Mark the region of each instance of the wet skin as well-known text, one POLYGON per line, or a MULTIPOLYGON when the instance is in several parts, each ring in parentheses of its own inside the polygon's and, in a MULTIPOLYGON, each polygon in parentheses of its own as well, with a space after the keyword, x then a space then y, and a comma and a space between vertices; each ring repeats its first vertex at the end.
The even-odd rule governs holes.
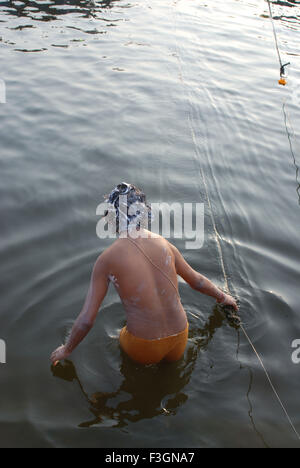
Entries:
POLYGON ((52 363, 67 358, 88 333, 93 326, 103 300, 108 290, 109 284, 113 283, 119 295, 125 310, 128 330, 135 336, 145 339, 154 339, 161 338, 176 334, 184 330, 187 324, 187 317, 180 300, 178 289, 177 275, 181 276, 193 289, 215 298, 217 302, 233 306, 237 311, 237 305, 233 298, 227 295, 204 276, 192 269, 175 247, 164 238, 145 230, 141 230, 139 237, 132 239, 136 245, 126 238, 124 233, 105 251, 98 258, 93 270, 90 286, 84 306, 72 329, 68 342, 52 353, 51 357, 52 363), (140 249, 149 257, 156 267, 144 256, 140 249))

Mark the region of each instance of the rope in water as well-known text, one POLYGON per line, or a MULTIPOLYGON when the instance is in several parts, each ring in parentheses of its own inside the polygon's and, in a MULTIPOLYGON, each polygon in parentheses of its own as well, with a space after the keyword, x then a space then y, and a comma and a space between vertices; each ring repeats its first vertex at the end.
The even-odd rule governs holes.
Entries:
POLYGON ((270 0, 267 0, 268 5, 269 9, 270 17, 272 25, 275 42, 275 46, 277 51, 278 56, 280 65, 280 74, 281 78, 283 78, 285 74, 285 67, 288 65, 290 65, 290 63, 283 64, 280 53, 277 35, 274 21, 271 4, 270 0))
MULTIPOLYGON (((241 328, 257 356, 261 364, 265 371, 266 375, 273 390, 277 398, 283 409, 290 424, 299 440, 300 437, 287 412, 272 382, 269 377, 268 373, 265 369, 264 365, 252 344, 246 332, 241 325, 241 328)), ((267 0, 270 14, 270 17, 272 24, 276 48, 279 60, 280 66, 280 70, 281 76, 284 75, 285 69, 284 71, 285 66, 289 65, 289 63, 283 65, 280 53, 277 36, 272 11, 270 0, 267 0)), ((291 142, 290 136, 288 130, 287 131, 288 137, 292 154, 295 162, 295 158, 291 142)), ((287 128, 287 120, 285 110, 285 104, 283 104, 283 108, 286 130, 287 128)))
POLYGON ((271 387, 275 395, 285 414, 290 424, 298 439, 300 440, 300 436, 295 427, 283 403, 277 391, 276 390, 267 370, 266 369, 262 360, 256 349, 244 328, 242 323, 240 323, 240 327, 249 343, 257 357, 263 369, 271 387))
MULTIPOLYGON (((209 207, 213 228, 215 235, 220 262, 227 292, 230 293, 229 287, 223 255, 221 243, 222 239, 218 231, 213 212, 212 206, 209 195, 205 176, 199 162, 198 153, 198 146, 196 136, 192 124, 190 114, 188 120, 188 121, 195 148, 196 158, 198 162, 199 172, 200 172, 205 190, 207 202, 209 207)), ((285 414, 290 425, 299 440, 300 440, 300 436, 295 427, 279 395, 261 358, 252 341, 246 331, 241 321, 239 321, 239 326, 254 352, 264 372, 273 392, 285 414)), ((280 72, 284 74, 284 67, 287 65, 282 65, 275 27, 271 8, 270 1, 268 0, 270 11, 276 43, 277 50, 281 68, 280 72)), ((181 72, 181 80, 184 84, 183 78, 181 72)))
POLYGON ((300 190, 299 171, 299 167, 297 164, 295 153, 293 147, 292 140, 292 136, 294 136, 294 130, 289 116, 288 113, 285 108, 286 108, 286 103, 285 101, 282 107, 283 110, 285 127, 289 143, 290 149, 291 154, 293 159, 293 163, 295 167, 296 171, 296 182, 297 186, 296 190, 298 197, 298 203, 300 206, 300 190), (289 124, 291 128, 293 133, 291 134, 288 128, 288 121, 289 119, 289 124))
MULTIPOLYGON (((270 0, 267 0, 270 14, 270 17, 272 24, 276 48, 279 60, 280 66, 280 73, 281 79, 279 80, 279 84, 285 85, 286 81, 284 77, 285 73, 285 67, 291 63, 284 64, 283 66, 280 54, 276 30, 273 17, 271 4, 270 0)), ((290 134, 287 124, 287 113, 285 109, 286 101, 283 105, 284 120, 287 136, 289 141, 290 149, 293 159, 294 165, 296 168, 296 172, 297 192, 300 206, 300 185, 298 181, 299 168, 297 165, 290 134)))
POLYGON ((270 0, 267 0, 268 5, 269 9, 270 17, 272 24, 273 31, 275 42, 275 44, 279 60, 280 66, 281 68, 283 64, 281 58, 278 42, 276 30, 274 22, 270 0))
MULTIPOLYGON (((261 358, 252 341, 246 331, 244 327, 242 322, 240 320, 239 326, 247 340, 251 346, 260 363, 269 383, 290 424, 298 439, 300 440, 300 436, 295 427, 277 391, 276 390, 268 372, 261 358)), ((221 243, 221 237, 217 229, 217 228, 208 191, 206 180, 203 172, 200 166, 200 171, 202 178, 206 194, 206 198, 209 206, 213 227, 215 233, 218 250, 220 261, 221 266, 224 277, 225 286, 228 293, 230 293, 230 291, 227 277, 226 272, 221 243)), ((196 137, 190 121, 190 128, 192 135, 193 141, 196 146, 196 137)), ((229 320, 231 318, 229 315, 229 320)))
MULTIPOLYGON (((276 390, 268 372, 261 358, 252 341, 246 331, 241 321, 239 321, 239 326, 247 340, 252 348, 260 363, 270 385, 291 426, 297 437, 300 441, 300 436, 295 427, 281 399, 277 391, 276 390)), ((212 208, 208 192, 205 177, 202 169, 200 170, 203 180, 203 184, 205 188, 206 196, 210 210, 212 222, 213 222, 213 228, 215 232, 218 249, 222 271, 224 276, 224 280, 226 288, 226 290, 230 293, 226 272, 225 267, 220 239, 222 239, 217 229, 216 223, 214 217, 212 208)), ((194 142, 195 144, 195 135, 192 127, 191 128, 194 142)), ((229 315, 229 321, 231 318, 229 315)))
MULTIPOLYGON (((258 359, 264 371, 269 383, 285 414, 290 424, 299 440, 300 440, 300 436, 297 431, 278 393, 276 390, 267 370, 266 369, 262 360, 250 338, 247 333, 241 321, 240 320, 238 324, 258 359)), ((173 282, 169 276, 158 266, 157 266, 141 247, 134 241, 130 238, 126 237, 143 255, 153 265, 171 284, 175 291, 177 296, 180 297, 178 289, 173 282)), ((225 272, 224 262, 222 257, 222 265, 225 272)), ((226 283, 228 290, 228 284, 226 278, 226 283)), ((233 316, 234 320, 237 316, 233 316)), ((220 245, 220 251, 222 251, 220 245)), ((231 318, 229 315, 229 320, 231 318)), ((237 323, 235 319, 235 324, 237 323)))

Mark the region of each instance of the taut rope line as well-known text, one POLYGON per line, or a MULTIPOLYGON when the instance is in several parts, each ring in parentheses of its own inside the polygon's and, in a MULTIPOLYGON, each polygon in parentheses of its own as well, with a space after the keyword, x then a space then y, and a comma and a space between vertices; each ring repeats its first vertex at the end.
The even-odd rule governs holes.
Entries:
POLYGON ((274 22, 270 0, 267 0, 269 9, 270 17, 272 25, 275 42, 275 44, 279 60, 280 68, 280 77, 279 84, 284 85, 286 85, 285 74, 285 67, 291 64, 289 63, 283 64, 280 53, 277 36, 276 30, 274 22))
MULTIPOLYGON (((207 202, 210 210, 210 214, 217 244, 217 249, 219 254, 220 262, 224 278, 225 286, 228 293, 230 292, 228 282, 221 244, 222 239, 218 231, 214 216, 204 173, 200 165, 198 154, 198 147, 194 130, 191 121, 190 113, 188 117, 190 130, 195 147, 195 154, 205 190, 207 202)), ((248 335, 241 321, 239 326, 254 352, 265 374, 273 392, 285 414, 290 425, 299 440, 300 440, 300 436, 295 427, 279 395, 261 358, 252 341, 248 335)), ((284 74, 284 67, 287 65, 282 65, 277 39, 270 2, 271 1, 267 0, 269 5, 272 23, 274 27, 274 31, 280 64, 281 68, 280 72, 282 78, 284 74)), ((183 74, 180 72, 180 80, 184 86, 183 74)), ((179 53, 177 48, 177 54, 179 58, 179 53)))

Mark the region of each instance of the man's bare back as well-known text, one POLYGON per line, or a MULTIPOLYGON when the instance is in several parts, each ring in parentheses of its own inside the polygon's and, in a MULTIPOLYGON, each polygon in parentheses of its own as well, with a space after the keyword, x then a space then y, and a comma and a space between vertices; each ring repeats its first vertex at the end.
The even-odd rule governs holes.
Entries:
POLYGON ((148 232, 148 238, 140 237, 131 242, 125 237, 117 240, 104 254, 101 260, 105 262, 109 281, 113 283, 118 292, 126 313, 128 331, 137 337, 145 339, 154 339, 161 338, 176 334, 184 330, 187 324, 186 314, 182 306, 178 290, 175 255, 170 243, 162 237, 148 232), (151 259, 152 263, 147 257, 151 259))
MULTIPOLYGON (((218 302, 238 309, 236 302, 233 298, 216 287, 212 282, 192 268, 184 259, 176 247, 160 236, 144 229, 135 230, 133 237, 128 228, 120 233, 119 238, 105 251, 100 255, 95 264, 92 275, 89 290, 83 308, 74 325, 67 343, 52 353, 51 360, 55 363, 68 357, 85 337, 93 326, 109 285, 113 283, 124 306, 127 320, 127 326, 122 337, 123 344, 130 343, 131 348, 137 346, 141 348, 137 354, 146 355, 145 342, 152 348, 154 343, 149 343, 159 340, 157 347, 165 348, 168 355, 176 360, 180 354, 173 352, 169 353, 173 338, 178 336, 187 341, 187 318, 179 297, 177 275, 181 276, 188 285, 195 290, 215 298, 218 302)), ((129 195, 139 197, 140 201, 144 201, 141 192, 133 186, 124 183, 114 189, 109 199, 118 214, 119 204, 120 186, 128 187, 129 195)), ((185 344, 177 343, 177 348, 183 352, 185 344)))

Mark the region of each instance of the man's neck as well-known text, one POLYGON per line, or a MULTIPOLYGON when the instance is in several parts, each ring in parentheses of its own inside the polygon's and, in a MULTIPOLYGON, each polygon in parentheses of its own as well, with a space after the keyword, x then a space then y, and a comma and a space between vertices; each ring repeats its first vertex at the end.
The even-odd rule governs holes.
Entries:
POLYGON ((119 238, 125 238, 129 237, 133 239, 142 238, 146 238, 151 237, 151 232, 147 230, 142 228, 138 230, 134 227, 129 228, 128 230, 124 230, 119 233, 119 238))

